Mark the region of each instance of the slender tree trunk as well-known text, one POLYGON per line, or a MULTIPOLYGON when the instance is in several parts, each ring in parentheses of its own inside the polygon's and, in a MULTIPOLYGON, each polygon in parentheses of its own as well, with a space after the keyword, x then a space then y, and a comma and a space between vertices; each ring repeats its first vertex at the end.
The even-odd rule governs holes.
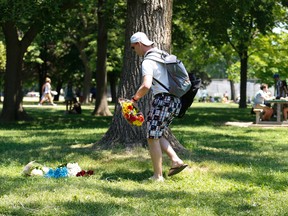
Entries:
POLYGON ((231 92, 231 96, 230 100, 236 101, 235 90, 235 85, 234 81, 230 80, 230 86, 231 92))
POLYGON ((97 42, 98 46, 97 47, 97 64, 96 77, 97 89, 95 107, 93 112, 92 115, 111 116, 112 114, 109 109, 108 107, 107 94, 107 73, 106 69, 107 55, 108 33, 106 21, 107 17, 107 12, 106 14, 104 9, 106 1, 107 0, 98 0, 98 26, 99 26, 97 42))
POLYGON ((246 51, 242 51, 244 52, 240 53, 241 64, 241 68, 240 77, 241 78, 240 85, 240 99, 239 108, 247 108, 246 96, 247 86, 247 76, 248 56, 248 52, 246 51))
POLYGON ((84 63, 85 71, 83 83, 83 89, 82 94, 83 98, 82 99, 82 103, 86 104, 89 103, 90 93, 91 84, 92 78, 92 71, 89 65, 89 62, 86 55, 86 59, 81 61, 84 63))
POLYGON ((20 42, 18 38, 18 33, 16 27, 13 22, 7 22, 2 24, 2 28, 5 38, 7 48, 6 49, 6 70, 4 78, 5 82, 4 87, 4 99, 2 112, 0 118, 0 120, 6 122, 10 121, 27 120, 31 119, 24 110, 22 104, 23 95, 22 88, 22 71, 23 57, 28 47, 36 36, 38 31, 36 27, 32 27, 28 30, 20 42))
POLYGON ((39 97, 39 101, 41 100, 42 94, 42 87, 45 82, 45 78, 47 77, 47 51, 48 49, 47 44, 45 41, 42 48, 44 50, 41 53, 41 58, 43 59, 44 63, 38 66, 38 71, 39 77, 38 81, 39 97))
MULTIPOLYGON (((138 57, 135 53, 131 51, 130 44, 130 38, 132 34, 138 31, 145 32, 151 40, 153 40, 158 48, 170 51, 171 37, 172 5, 172 0, 148 0, 144 2, 141 0, 128 0, 127 5, 127 14, 125 40, 124 61, 124 65, 120 81, 118 93, 117 92, 118 98, 131 98, 142 82, 142 77, 140 69, 142 59, 138 57)), ((111 125, 107 132, 99 143, 109 147, 119 144, 121 144, 127 147, 140 146, 147 146, 146 135, 146 123, 141 127, 134 127, 128 124, 122 116, 119 104, 117 103, 115 107, 115 111, 111 125)), ((150 103, 152 95, 150 93, 142 98, 138 103, 140 110, 146 115, 150 107, 150 103)), ((181 146, 169 129, 165 135, 170 141, 173 141, 172 144, 175 149, 181 149, 181 146)))
POLYGON ((108 79, 110 84, 110 88, 112 100, 112 103, 116 103, 117 101, 116 90, 116 86, 118 77, 117 77, 116 73, 109 73, 108 75, 108 79))
POLYGON ((85 52, 85 47, 87 47, 87 43, 86 45, 84 41, 84 43, 80 41, 81 42, 76 42, 74 43, 78 50, 80 54, 80 58, 83 64, 85 69, 84 73, 83 88, 81 91, 82 93, 82 97, 80 102, 86 104, 89 102, 90 92, 92 77, 92 72, 87 54, 85 52))

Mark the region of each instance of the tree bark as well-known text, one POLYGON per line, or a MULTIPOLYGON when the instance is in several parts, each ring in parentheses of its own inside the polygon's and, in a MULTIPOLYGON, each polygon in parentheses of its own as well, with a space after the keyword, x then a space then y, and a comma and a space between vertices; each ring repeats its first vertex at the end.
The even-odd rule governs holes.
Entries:
POLYGON ((231 96, 230 100, 236 101, 235 90, 235 85, 233 80, 229 80, 230 84, 231 94, 231 96))
POLYGON ((247 108, 246 96, 247 86, 247 77, 248 59, 248 52, 246 51, 244 51, 238 55, 240 55, 241 66, 240 79, 240 97, 239 108, 247 108))
MULTIPOLYGON (((127 14, 125 39, 124 64, 121 76, 117 98, 131 98, 141 84, 142 78, 140 68, 142 59, 138 57, 135 53, 131 51, 130 44, 130 38, 132 34, 138 31, 146 33, 149 38, 155 42, 155 46, 166 51, 170 52, 171 36, 172 6, 172 0, 128 0, 127 5, 127 14)), ((95 148, 99 144, 101 144, 108 148, 120 144, 128 147, 143 146, 147 146, 146 133, 146 123, 140 127, 130 126, 122 116, 120 104, 119 106, 118 102, 115 106, 115 110, 112 122, 110 127, 104 136, 99 142, 95 144, 95 148)), ((138 103, 140 110, 146 115, 150 107, 150 102, 152 98, 151 92, 141 99, 138 103)), ((170 130, 167 130, 164 136, 173 141, 172 145, 177 150, 183 148, 173 135, 170 130)))
POLYGON ((107 55, 108 33, 106 21, 108 15, 109 14, 105 13, 104 7, 106 2, 106 0, 98 0, 98 24, 99 28, 97 40, 97 64, 96 77, 97 89, 95 107, 93 113, 92 111, 92 115, 109 116, 113 115, 112 114, 108 108, 107 93, 107 73, 106 69, 107 55))
POLYGON ((112 101, 112 103, 116 103, 117 101, 117 96, 116 94, 117 90, 116 86, 118 78, 117 74, 115 73, 108 73, 107 76, 108 76, 108 80, 110 84, 110 89, 112 101))

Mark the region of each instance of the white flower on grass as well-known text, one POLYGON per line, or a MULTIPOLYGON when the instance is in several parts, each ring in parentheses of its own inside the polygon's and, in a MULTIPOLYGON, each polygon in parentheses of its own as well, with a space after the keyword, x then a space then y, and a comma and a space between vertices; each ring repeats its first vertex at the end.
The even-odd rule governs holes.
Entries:
POLYGON ((24 175, 30 175, 31 173, 31 169, 35 166, 33 165, 35 161, 32 161, 28 163, 24 168, 22 172, 24 175))
POLYGON ((43 168, 42 166, 42 169, 44 173, 44 174, 48 173, 48 172, 50 168, 44 166, 43 168))
POLYGON ((67 165, 68 173, 68 177, 75 176, 76 176, 77 173, 81 171, 81 169, 79 165, 77 164, 79 163, 68 163, 67 165))
POLYGON ((49 168, 44 166, 40 164, 35 162, 36 161, 32 161, 28 163, 24 168, 22 172, 23 175, 34 176, 42 176, 48 172, 49 170, 49 168))
POLYGON ((32 176, 43 176, 43 171, 40 169, 35 168, 35 169, 32 170, 30 174, 32 176))

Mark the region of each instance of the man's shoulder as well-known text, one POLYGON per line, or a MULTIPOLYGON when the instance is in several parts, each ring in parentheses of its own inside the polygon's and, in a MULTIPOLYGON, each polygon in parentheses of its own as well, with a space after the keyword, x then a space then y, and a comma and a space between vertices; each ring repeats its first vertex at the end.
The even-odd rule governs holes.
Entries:
POLYGON ((161 50, 157 48, 153 48, 149 50, 145 53, 143 62, 145 62, 145 60, 155 61, 159 63, 163 63, 165 62, 162 56, 164 52, 164 51, 161 50))

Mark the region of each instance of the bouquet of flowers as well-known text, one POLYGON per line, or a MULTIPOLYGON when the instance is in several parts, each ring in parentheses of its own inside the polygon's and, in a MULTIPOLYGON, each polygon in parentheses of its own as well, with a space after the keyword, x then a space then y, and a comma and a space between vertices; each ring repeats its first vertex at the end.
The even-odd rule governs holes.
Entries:
POLYGON ((95 173, 91 170, 86 171, 81 169, 78 163, 68 163, 59 165, 58 167, 54 169, 46 167, 34 161, 30 161, 24 168, 22 172, 23 175, 28 176, 43 176, 49 178, 56 178, 71 177, 78 176, 76 177, 83 176, 89 176, 94 174, 95 173))
POLYGON ((40 164, 35 162, 36 161, 32 161, 28 163, 24 168, 22 172, 23 175, 28 176, 42 176, 48 172, 49 170, 49 168, 44 166, 40 164))
POLYGON ((79 167, 78 163, 66 163, 68 164, 63 164, 59 165, 56 169, 52 169, 50 168, 48 172, 45 175, 45 177, 51 178, 55 178, 68 177, 76 176, 81 170, 80 165, 79 167))
POLYGON ((133 104, 133 102, 127 99, 120 98, 119 101, 120 104, 122 108, 122 113, 124 118, 132 125, 138 126, 142 126, 142 125, 144 121, 144 117, 143 113, 141 113, 137 107, 133 104))

